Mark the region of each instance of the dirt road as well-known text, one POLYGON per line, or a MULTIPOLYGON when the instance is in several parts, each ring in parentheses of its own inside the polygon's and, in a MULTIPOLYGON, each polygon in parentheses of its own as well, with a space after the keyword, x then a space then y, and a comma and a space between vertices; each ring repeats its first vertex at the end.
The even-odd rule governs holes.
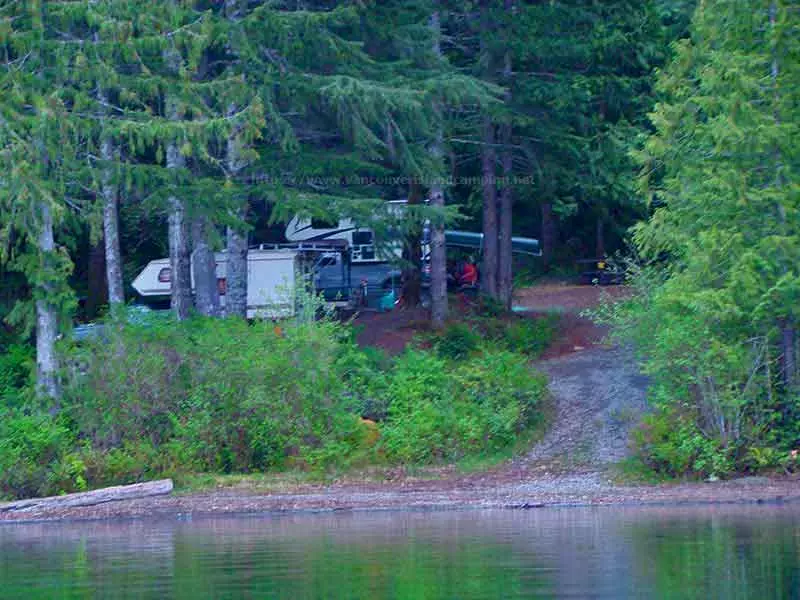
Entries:
POLYGON ((544 461, 561 461, 568 468, 587 467, 604 468, 628 456, 628 438, 631 429, 640 419, 647 407, 646 396, 647 379, 638 372, 630 353, 618 348, 595 347, 540 363, 537 367, 549 376, 550 391, 555 400, 556 414, 552 427, 541 442, 523 459, 531 464, 544 461))

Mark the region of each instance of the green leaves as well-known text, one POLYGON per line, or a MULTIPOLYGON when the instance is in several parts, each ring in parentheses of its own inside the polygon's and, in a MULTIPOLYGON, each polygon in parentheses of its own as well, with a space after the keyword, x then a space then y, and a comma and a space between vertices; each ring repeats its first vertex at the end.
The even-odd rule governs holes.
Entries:
MULTIPOLYGON (((800 152, 785 141, 797 137, 800 109, 795 92, 800 86, 798 18, 790 2, 731 1, 702 2, 692 22, 691 39, 676 45, 675 61, 660 75, 659 88, 664 97, 651 116, 655 131, 636 158, 642 166, 641 189, 657 203, 650 221, 637 227, 633 236, 641 255, 666 279, 644 292, 646 303, 632 306, 621 321, 632 325, 648 370, 654 377, 653 396, 668 408, 664 418, 679 421, 702 437, 702 444, 691 442, 691 447, 720 447, 732 467, 745 464, 748 447, 769 443, 791 447, 798 442, 788 417, 793 395, 792 328, 799 315, 800 211, 800 152), (674 411, 679 404, 690 407, 690 413, 679 415, 674 411), (765 440, 766 422, 776 437, 765 440)), ((699 460, 676 468, 708 474, 715 471, 699 460)))

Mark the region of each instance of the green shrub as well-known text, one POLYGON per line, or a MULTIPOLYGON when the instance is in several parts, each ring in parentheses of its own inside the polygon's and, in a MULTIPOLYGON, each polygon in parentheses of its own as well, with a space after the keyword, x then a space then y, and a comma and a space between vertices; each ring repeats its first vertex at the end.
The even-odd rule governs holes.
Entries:
POLYGON ((19 406, 28 395, 34 364, 33 348, 28 345, 13 343, 4 348, 0 348, 0 407, 19 406))
POLYGON ((478 298, 475 307, 476 312, 478 316, 486 318, 498 318, 508 313, 506 306, 498 300, 485 294, 481 294, 478 298))
POLYGON ((440 357, 455 360, 465 359, 478 348, 480 341, 480 337, 466 323, 454 323, 447 326, 442 333, 438 335, 435 344, 436 350, 440 357))
MULTIPOLYGON (((171 323, 158 327, 127 326, 123 329, 110 329, 108 343, 96 342, 77 350, 73 361, 86 367, 74 370, 65 389, 64 409, 79 430, 99 450, 130 448, 130 444, 144 442, 160 452, 166 445, 179 446, 181 459, 194 468, 225 472, 258 470, 282 466, 289 457, 296 463, 312 456, 319 466, 319 450, 328 444, 336 444, 338 454, 343 452, 342 443, 351 434, 345 421, 355 422, 356 416, 346 411, 345 383, 336 367, 341 348, 336 323, 320 322, 283 327, 283 336, 276 335, 271 324, 197 318, 185 323, 171 323)), ((147 453, 136 452, 131 455, 149 459, 147 453)))
POLYGON ((518 437, 538 416, 537 407, 546 390, 544 377, 532 375, 523 357, 506 352, 486 352, 455 366, 428 352, 411 349, 398 359, 388 391, 391 399, 387 420, 384 425, 382 446, 388 460, 420 463, 459 459, 471 453, 495 452, 514 443, 518 437))
POLYGON ((728 282, 720 278, 716 259, 732 265, 727 250, 716 257, 690 254, 697 270, 691 277, 654 266, 629 265, 632 296, 624 301, 608 302, 595 312, 594 318, 612 326, 613 338, 636 348, 643 372, 650 378, 649 395, 651 403, 659 409, 658 416, 649 421, 645 439, 636 446, 642 462, 657 472, 670 476, 703 476, 780 467, 788 452, 800 446, 800 404, 795 393, 780 384, 780 339, 772 321, 758 323, 759 313, 767 304, 759 304, 776 290, 771 290, 760 300, 747 296, 763 283, 756 277, 744 282, 738 269, 732 270, 728 282), (747 307, 737 303, 746 301, 755 303, 747 307))
POLYGON ((719 442, 709 438, 698 429, 693 419, 665 407, 653 414, 644 417, 642 424, 633 432, 633 445, 638 458, 644 465, 655 473, 676 477, 687 475, 696 477, 723 476, 728 474, 733 470, 734 464, 731 452, 719 442))
POLYGON ((392 366, 392 361, 382 350, 371 347, 360 348, 353 342, 349 342, 342 345, 335 367, 342 378, 346 388, 344 395, 344 404, 348 411, 354 414, 377 421, 385 419, 388 411, 388 397, 386 390, 388 383, 388 373, 392 366))
POLYGON ((86 484, 83 471, 72 452, 74 445, 74 437, 62 420, 54 418, 47 414, 28 415, 20 409, 8 409, 0 411, 0 495, 8 497, 25 497, 83 490, 86 484))
POLYGON ((451 327, 434 350, 411 350, 392 360, 380 351, 358 348, 345 325, 325 320, 284 325, 279 335, 270 323, 195 318, 184 322, 106 323, 104 338, 63 347, 63 393, 57 418, 32 401, 19 407, 0 407, 0 495, 16 497, 54 494, 170 476, 178 478, 195 472, 242 473, 284 468, 326 470, 369 460, 426 463, 457 459, 510 447, 538 415, 538 403, 545 390, 543 378, 531 374, 524 355, 479 349, 479 336, 464 325, 451 327), (379 422, 365 424, 362 415, 379 422))
POLYGON ((88 447, 83 448, 79 455, 85 467, 86 478, 94 486, 124 485, 162 477, 177 477, 184 473, 202 469, 199 464, 193 462, 185 444, 176 439, 156 447, 147 439, 138 441, 127 441, 122 446, 108 450, 95 449, 88 447))
POLYGON ((551 315, 540 318, 527 318, 519 317, 506 322, 501 330, 498 341, 509 351, 521 353, 533 357, 541 355, 551 342, 554 336, 557 326, 557 316, 551 315))

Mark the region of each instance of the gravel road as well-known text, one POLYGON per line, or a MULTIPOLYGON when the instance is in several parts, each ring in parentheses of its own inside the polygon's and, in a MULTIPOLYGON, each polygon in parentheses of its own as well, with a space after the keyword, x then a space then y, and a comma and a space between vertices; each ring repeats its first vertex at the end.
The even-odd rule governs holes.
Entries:
POLYGON ((646 398, 647 379, 636 370, 634 361, 628 352, 618 348, 596 347, 540 363, 536 367, 548 375, 550 382, 549 387, 555 403, 556 413, 553 425, 542 441, 521 459, 531 466, 546 462, 560 463, 568 469, 583 467, 604 468, 628 456, 628 441, 630 430, 641 418, 647 407, 646 398))

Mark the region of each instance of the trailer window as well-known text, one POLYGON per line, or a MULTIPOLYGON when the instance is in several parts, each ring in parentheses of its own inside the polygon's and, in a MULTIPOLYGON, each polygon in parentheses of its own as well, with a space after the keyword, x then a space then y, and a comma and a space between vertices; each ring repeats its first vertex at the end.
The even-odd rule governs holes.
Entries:
POLYGON ((165 267, 160 270, 158 274, 158 281, 161 283, 169 283, 171 280, 171 268, 165 267))
POLYGON ((338 229, 338 221, 333 220, 319 217, 315 217, 311 219, 311 229, 338 229))
POLYGON ((352 238, 354 246, 363 245, 369 245, 373 243, 373 233, 370 231, 355 231, 352 238))

